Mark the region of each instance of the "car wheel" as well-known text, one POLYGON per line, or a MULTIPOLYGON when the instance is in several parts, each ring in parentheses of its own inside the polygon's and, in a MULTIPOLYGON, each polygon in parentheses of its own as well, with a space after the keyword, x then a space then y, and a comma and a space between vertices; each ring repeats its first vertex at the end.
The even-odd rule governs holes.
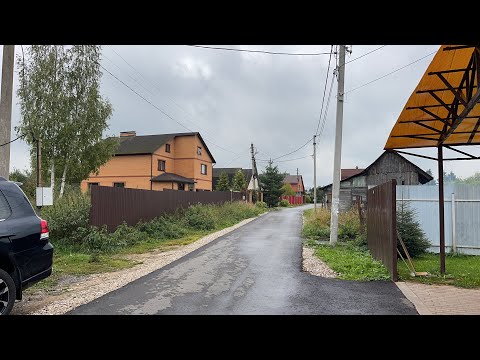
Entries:
POLYGON ((15 284, 11 276, 5 271, 0 269, 0 315, 8 315, 12 309, 14 304, 16 295, 16 291, 15 284))

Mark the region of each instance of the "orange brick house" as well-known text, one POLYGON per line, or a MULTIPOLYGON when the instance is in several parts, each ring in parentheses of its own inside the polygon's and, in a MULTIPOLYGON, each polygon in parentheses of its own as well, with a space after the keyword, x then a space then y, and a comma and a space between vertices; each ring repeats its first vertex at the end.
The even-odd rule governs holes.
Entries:
POLYGON ((292 187, 296 194, 296 196, 300 196, 304 195, 305 191, 302 175, 294 175, 286 174, 285 179, 284 177, 283 183, 289 183, 292 187))
POLYGON ((93 173, 85 180, 81 184, 82 191, 86 191, 90 186, 95 185, 154 190, 171 189, 189 191, 212 191, 212 166, 215 160, 198 132, 137 136, 135 131, 120 132, 119 145, 114 156, 106 163, 100 167, 98 174, 93 173))

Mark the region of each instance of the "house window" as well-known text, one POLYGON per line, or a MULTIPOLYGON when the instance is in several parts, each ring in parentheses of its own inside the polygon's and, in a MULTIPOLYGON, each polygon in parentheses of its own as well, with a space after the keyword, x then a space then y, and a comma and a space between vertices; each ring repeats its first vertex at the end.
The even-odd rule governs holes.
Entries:
POLYGON ((207 175, 207 165, 205 164, 201 164, 201 174, 206 175, 207 175))
POLYGON ((194 191, 194 184, 188 184, 188 190, 190 191, 194 191))
POLYGON ((92 186, 97 186, 100 184, 97 182, 91 182, 89 183, 88 184, 88 188, 90 191, 92 186))
POLYGON ((166 167, 166 161, 164 160, 158 160, 158 170, 161 171, 165 171, 166 167))
POLYGON ((199 145, 199 147, 197 147, 197 155, 202 155, 202 149, 199 145))
POLYGON ((183 190, 181 191, 185 190, 185 184, 183 183, 178 183, 178 190, 183 190))
POLYGON ((125 186, 125 182, 114 182, 113 185, 113 187, 124 188, 125 186))
POLYGON ((170 153, 170 144, 165 144, 165 152, 170 153))

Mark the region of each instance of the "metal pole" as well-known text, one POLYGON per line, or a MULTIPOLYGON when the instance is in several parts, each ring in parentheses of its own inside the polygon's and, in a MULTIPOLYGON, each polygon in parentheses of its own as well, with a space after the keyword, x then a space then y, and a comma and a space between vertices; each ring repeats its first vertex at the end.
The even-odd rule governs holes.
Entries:
POLYGON ((451 204, 452 224, 452 250, 455 255, 457 252, 456 233, 456 208, 455 197, 455 193, 451 193, 451 204))
POLYGON ((439 227, 440 249, 440 273, 443 275, 445 272, 445 240, 444 217, 444 187, 443 164, 443 156, 442 147, 441 144, 438 148, 438 168, 439 190, 439 227))
POLYGON ((334 165, 332 189, 331 219, 330 234, 330 244, 336 244, 338 236, 338 223, 339 203, 340 183, 341 161, 342 134, 343 116, 344 89, 345 57, 346 45, 340 45, 339 58, 339 63, 337 68, 338 74, 338 90, 337 101, 336 124, 335 144, 334 165))
POLYGON ((36 159, 37 163, 36 167, 37 173, 37 187, 42 187, 42 176, 41 171, 42 173, 41 164, 41 139, 37 139, 37 154, 36 159))
POLYGON ((314 167, 314 210, 316 213, 317 205, 317 196, 316 177, 316 135, 313 135, 313 149, 314 167))
POLYGON ((254 148, 253 143, 251 143, 251 152, 252 168, 253 186, 252 200, 252 204, 256 202, 254 198, 255 195, 256 197, 256 180, 255 167, 254 148))
POLYGON ((0 147, 0 177, 3 177, 8 180, 9 179, 10 163, 10 144, 7 144, 11 140, 11 123, 12 101, 13 79, 15 45, 3 45, 3 52, 2 73, 1 86, 0 111, 0 144, 6 144, 5 146, 0 147))

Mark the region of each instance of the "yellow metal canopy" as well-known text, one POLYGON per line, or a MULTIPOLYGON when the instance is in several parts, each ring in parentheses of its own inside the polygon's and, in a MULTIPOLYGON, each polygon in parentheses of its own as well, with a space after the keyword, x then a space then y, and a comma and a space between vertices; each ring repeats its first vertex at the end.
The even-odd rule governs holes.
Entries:
POLYGON ((480 92, 478 91, 480 62, 480 46, 454 45, 450 46, 444 45, 439 49, 419 83, 409 99, 395 124, 385 145, 385 149, 413 148, 480 144, 480 92))

